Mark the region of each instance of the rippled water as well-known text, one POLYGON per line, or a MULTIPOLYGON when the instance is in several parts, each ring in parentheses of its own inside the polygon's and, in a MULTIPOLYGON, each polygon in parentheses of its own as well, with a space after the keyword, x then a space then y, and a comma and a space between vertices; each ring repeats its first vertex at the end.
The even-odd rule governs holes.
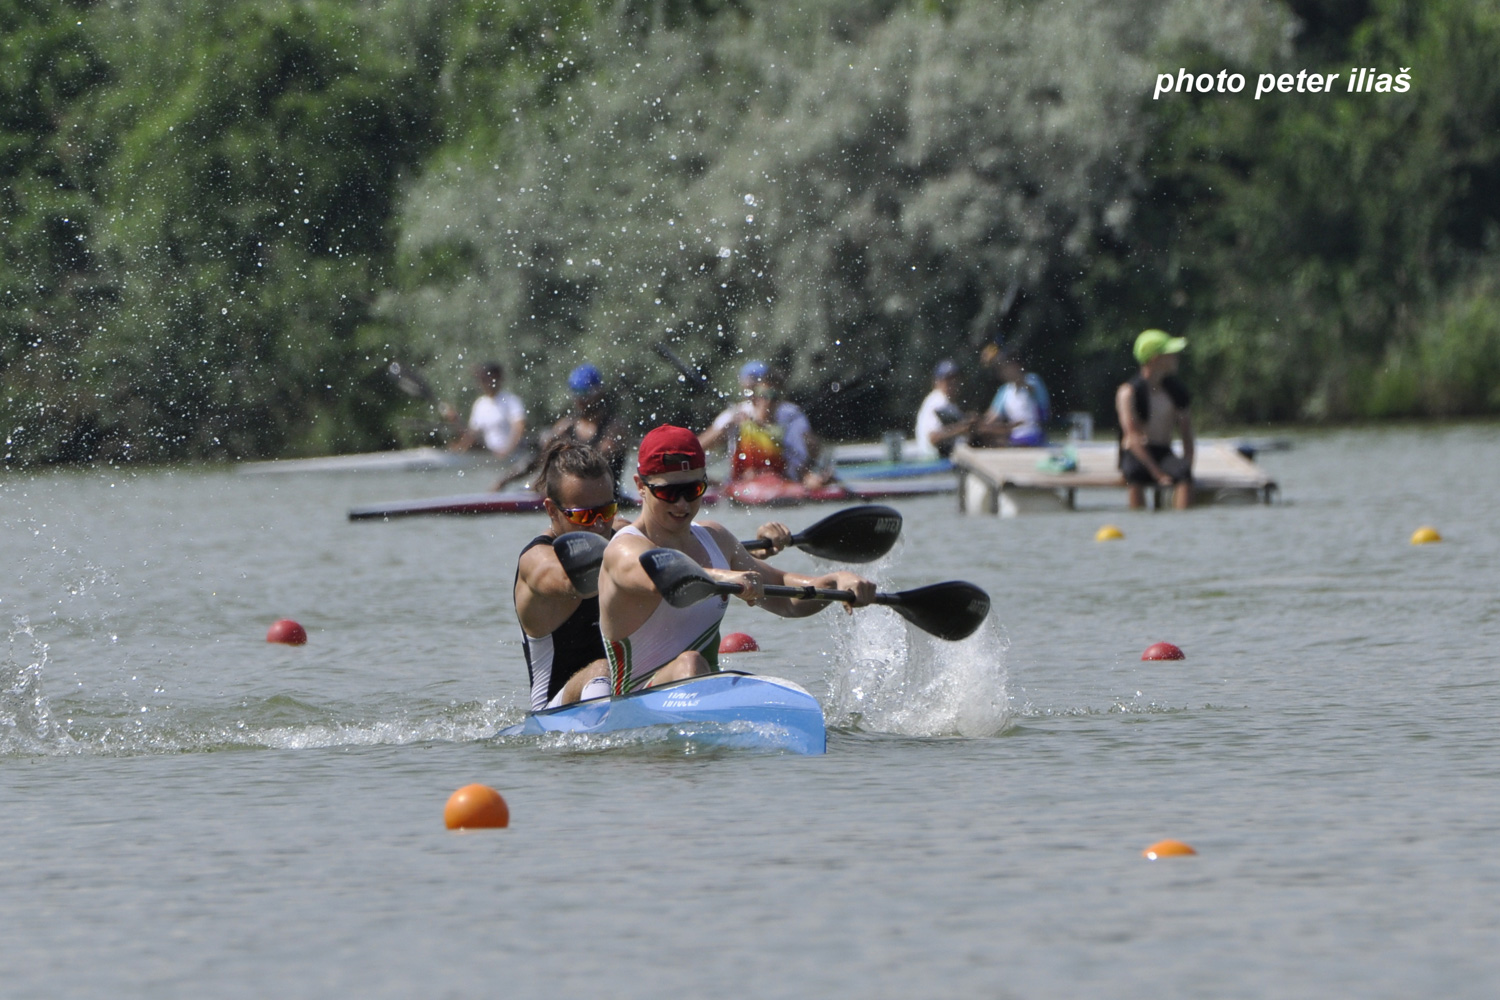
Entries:
MULTIPOLYGON (((878 609, 786 623, 735 604, 726 627, 751 632, 764 648, 735 665, 800 681, 820 696, 834 725, 827 757, 801 758, 711 749, 670 734, 602 741, 510 741, 493 735, 520 716, 526 681, 508 594, 517 549, 543 523, 537 516, 346 523, 349 505, 474 488, 451 474, 246 477, 223 471, 10 473, 0 480, 0 623, 10 638, 0 663, 0 994, 200 996, 657 996, 1490 996, 1496 991, 1500 810, 1500 543, 1493 523, 1500 486, 1500 427, 1474 425, 1305 435, 1261 462, 1282 483, 1284 504, 1134 516, 1114 506, 1012 520, 956 517, 951 498, 905 502, 906 540, 877 572, 892 588, 965 577, 993 593, 994 623, 962 645, 936 643, 878 609), (511 829, 459 835, 442 829, 442 802, 471 780, 497 786, 511 803, 511 829), (265 644, 265 628, 278 617, 297 617, 312 636, 302 649, 265 644), (1190 841, 1199 856, 1147 863, 1139 851, 1164 836, 1190 841), (1184 647, 1185 662, 1140 662, 1140 650, 1162 638, 1184 647), (1407 543, 1423 523, 1444 533, 1440 546, 1407 543), (1093 542, 1106 520, 1125 530, 1124 542, 1093 542)), ((747 536, 759 517, 731 510, 718 515, 747 536)), ((795 528, 821 515, 811 508, 777 514, 795 528)))

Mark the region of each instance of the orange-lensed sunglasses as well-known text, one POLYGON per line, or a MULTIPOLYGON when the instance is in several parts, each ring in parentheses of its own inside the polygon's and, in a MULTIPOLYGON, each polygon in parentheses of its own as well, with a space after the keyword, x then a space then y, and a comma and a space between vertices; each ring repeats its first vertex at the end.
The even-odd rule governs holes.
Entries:
POLYGON ((564 517, 570 522, 578 525, 587 527, 602 522, 612 522, 618 511, 618 503, 613 501, 602 505, 592 507, 572 508, 559 508, 564 517))

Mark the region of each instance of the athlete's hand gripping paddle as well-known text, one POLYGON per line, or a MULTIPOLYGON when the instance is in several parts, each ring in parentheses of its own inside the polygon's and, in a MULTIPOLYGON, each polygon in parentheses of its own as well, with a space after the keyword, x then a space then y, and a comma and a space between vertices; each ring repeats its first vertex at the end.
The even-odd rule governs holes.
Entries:
MULTIPOLYGON (((876 593, 873 603, 888 606, 920 629, 945 640, 956 641, 972 635, 987 617, 991 604, 989 595, 977 586, 965 582, 951 581, 895 593, 876 593)), ((696 562, 678 550, 659 548, 642 553, 639 561, 666 602, 674 607, 686 607, 712 596, 740 593, 744 588, 739 584, 719 582, 707 576, 696 562)), ((855 595, 849 591, 780 585, 765 585, 762 589, 764 596, 811 600, 854 601, 855 595)))
MULTIPOLYGON (((792 536, 790 543, 819 558, 848 563, 872 562, 888 553, 899 537, 903 523, 902 516, 896 509, 883 505, 861 505, 837 511, 792 536)), ((765 538, 741 542, 749 552, 763 552, 771 548, 771 542, 765 538)))
POLYGON ((558 536, 551 544, 564 571, 578 593, 585 596, 595 594, 598 589, 598 578, 608 540, 594 532, 576 531, 558 536))
MULTIPOLYGON (((862 505, 835 512, 793 536, 790 544, 821 558, 843 562, 870 562, 888 553, 899 536, 903 523, 901 514, 893 508, 881 505, 862 505)), ((597 591, 597 578, 607 540, 593 532, 568 532, 554 540, 553 547, 564 570, 580 594, 591 594, 597 591)), ((748 551, 763 551, 771 547, 768 539, 741 542, 748 551)))

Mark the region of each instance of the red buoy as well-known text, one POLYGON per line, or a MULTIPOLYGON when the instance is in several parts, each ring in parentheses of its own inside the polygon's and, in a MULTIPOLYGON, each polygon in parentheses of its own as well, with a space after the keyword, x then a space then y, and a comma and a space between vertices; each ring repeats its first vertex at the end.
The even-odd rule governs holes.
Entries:
POLYGON ((301 645, 306 643, 308 639, 306 629, 294 620, 282 619, 274 623, 267 632, 266 642, 294 645, 301 645))
POLYGON ((1145 661, 1150 660, 1185 660, 1185 655, 1179 647, 1167 642, 1157 642, 1148 647, 1142 654, 1141 659, 1145 661))
POLYGON ((719 654, 725 654, 760 651, 756 641, 748 634, 736 632, 725 635, 721 640, 719 654))

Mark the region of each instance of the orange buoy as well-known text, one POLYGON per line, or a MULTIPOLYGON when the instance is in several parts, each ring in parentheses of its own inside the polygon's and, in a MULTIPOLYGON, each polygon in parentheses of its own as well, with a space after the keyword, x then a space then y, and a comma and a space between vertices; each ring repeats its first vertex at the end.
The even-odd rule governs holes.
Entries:
POLYGON ((758 643, 748 634, 737 632, 727 634, 722 638, 719 648, 719 654, 727 654, 759 651, 758 643))
POLYGON ((301 645, 306 643, 308 638, 306 631, 299 623, 290 619, 282 619, 275 622, 268 631, 266 637, 266 642, 294 645, 301 645))
POLYGON ((509 822, 509 809, 503 798, 494 788, 478 783, 465 786, 454 792, 447 801, 444 812, 445 825, 449 829, 501 828, 507 827, 509 822))
POLYGON ((1142 661, 1159 660, 1185 660, 1185 653, 1177 646, 1167 642, 1157 642, 1147 647, 1141 656, 1142 661))
POLYGON ((1164 857, 1196 855, 1196 849, 1181 841, 1173 839, 1166 839, 1156 842, 1143 850, 1142 856, 1150 860, 1156 860, 1164 857))
POLYGON ((1416 530, 1411 537, 1411 544, 1416 545, 1433 543, 1442 541, 1442 537, 1437 530, 1429 526, 1423 526, 1416 530))
POLYGON ((1123 532, 1117 527, 1113 525, 1107 524, 1098 529, 1095 536, 1096 541, 1122 540, 1124 536, 1123 532))

